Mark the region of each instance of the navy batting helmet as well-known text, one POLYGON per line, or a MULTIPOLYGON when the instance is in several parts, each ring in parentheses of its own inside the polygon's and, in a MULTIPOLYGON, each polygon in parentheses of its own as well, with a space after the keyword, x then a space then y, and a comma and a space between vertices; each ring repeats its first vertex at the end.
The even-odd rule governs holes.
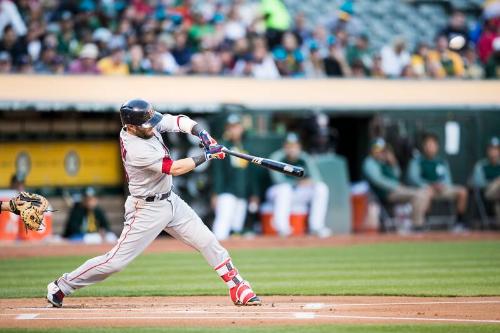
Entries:
POLYGON ((144 100, 140 99, 133 99, 126 102, 121 106, 120 110, 120 114, 121 120, 123 125, 129 124, 131 125, 140 126, 144 128, 150 128, 156 126, 160 122, 162 118, 162 114, 155 111, 152 105, 148 102, 144 100))

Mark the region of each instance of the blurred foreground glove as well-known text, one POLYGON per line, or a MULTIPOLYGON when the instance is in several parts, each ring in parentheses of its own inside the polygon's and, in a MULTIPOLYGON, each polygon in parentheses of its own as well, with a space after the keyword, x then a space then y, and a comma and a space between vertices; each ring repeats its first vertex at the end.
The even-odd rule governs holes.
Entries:
POLYGON ((21 192, 18 196, 10 200, 9 203, 12 212, 20 216, 27 229, 36 231, 40 230, 43 223, 44 212, 46 212, 48 208, 49 203, 47 199, 40 195, 32 193, 26 192, 21 192))

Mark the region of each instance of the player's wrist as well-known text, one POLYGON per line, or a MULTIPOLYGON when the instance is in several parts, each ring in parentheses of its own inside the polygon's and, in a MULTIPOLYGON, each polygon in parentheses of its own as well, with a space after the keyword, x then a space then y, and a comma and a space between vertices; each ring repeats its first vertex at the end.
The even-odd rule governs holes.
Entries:
POLYGON ((201 134, 204 130, 200 125, 196 123, 192 128, 191 130, 191 134, 196 136, 199 137, 200 137, 201 134))
POLYGON ((194 162, 195 166, 196 167, 202 164, 207 161, 208 158, 207 157, 205 154, 202 154, 197 156, 191 157, 194 162))

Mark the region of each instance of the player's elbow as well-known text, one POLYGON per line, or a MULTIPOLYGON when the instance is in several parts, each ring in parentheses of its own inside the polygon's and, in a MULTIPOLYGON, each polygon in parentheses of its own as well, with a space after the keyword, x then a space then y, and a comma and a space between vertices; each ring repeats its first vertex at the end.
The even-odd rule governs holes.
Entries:
POLYGON ((176 168, 172 168, 170 172, 170 175, 174 176, 178 176, 182 174, 183 174, 180 169, 176 168))

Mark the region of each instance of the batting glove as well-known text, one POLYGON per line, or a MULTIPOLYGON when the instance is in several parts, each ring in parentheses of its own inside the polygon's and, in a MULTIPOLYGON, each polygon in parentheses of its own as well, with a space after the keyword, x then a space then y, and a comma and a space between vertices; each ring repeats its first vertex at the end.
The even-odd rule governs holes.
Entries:
POLYGON ((218 144, 213 144, 215 145, 210 145, 209 147, 204 149, 205 155, 207 160, 216 159, 224 159, 225 157, 225 153, 221 150, 226 147, 223 146, 218 144))
POLYGON ((210 147, 211 146, 216 145, 218 144, 216 140, 211 137, 209 133, 205 130, 203 130, 199 133, 199 137, 203 146, 205 149, 209 149, 210 147))

